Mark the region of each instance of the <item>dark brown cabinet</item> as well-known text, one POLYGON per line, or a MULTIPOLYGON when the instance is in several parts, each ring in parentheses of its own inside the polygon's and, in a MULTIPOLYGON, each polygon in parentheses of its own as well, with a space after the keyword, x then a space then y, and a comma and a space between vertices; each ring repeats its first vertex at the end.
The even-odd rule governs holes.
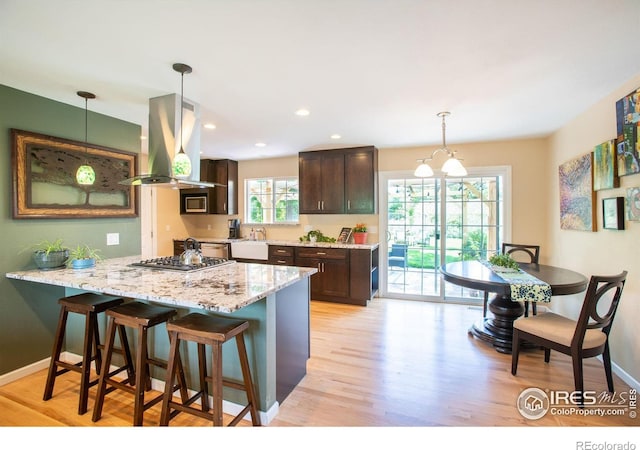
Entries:
POLYGON ((233 215, 238 214, 238 165, 237 161, 227 159, 217 160, 204 159, 200 161, 200 177, 201 181, 220 183, 225 186, 217 186, 209 191, 209 214, 218 214, 233 215))
POLYGON ((294 262, 295 255, 294 252, 294 248, 290 246, 270 245, 269 247, 268 254, 269 256, 268 263, 274 265, 286 265, 291 266, 295 265, 294 262))
POLYGON ((375 214, 377 210, 377 148, 370 146, 345 149, 299 152, 300 214, 375 214))
POLYGON ((295 261, 297 265, 303 267, 313 267, 318 269, 318 272, 311 277, 311 298, 314 300, 325 300, 348 299, 350 290, 349 277, 349 249, 341 249, 306 247, 300 247, 296 249, 295 261))

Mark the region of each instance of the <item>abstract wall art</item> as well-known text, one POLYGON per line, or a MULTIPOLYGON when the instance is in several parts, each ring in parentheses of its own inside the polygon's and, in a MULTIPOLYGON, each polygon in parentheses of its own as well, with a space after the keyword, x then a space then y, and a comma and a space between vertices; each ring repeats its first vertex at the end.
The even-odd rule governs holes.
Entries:
POLYGON ((616 102, 617 142, 617 152, 618 176, 624 176, 640 172, 640 142, 639 138, 640 116, 640 87, 616 102))
POLYGON ((640 187, 633 187, 627 189, 626 194, 626 215, 628 220, 633 221, 640 221, 640 187))
POLYGON ((616 156, 616 151, 615 140, 610 140, 598 145, 594 149, 594 190, 610 189, 619 187, 619 179, 617 171, 616 156))
POLYGON ((561 229, 585 231, 596 231, 595 208, 595 193, 593 189, 593 156, 591 152, 566 162, 559 166, 560 214, 560 221, 561 229))

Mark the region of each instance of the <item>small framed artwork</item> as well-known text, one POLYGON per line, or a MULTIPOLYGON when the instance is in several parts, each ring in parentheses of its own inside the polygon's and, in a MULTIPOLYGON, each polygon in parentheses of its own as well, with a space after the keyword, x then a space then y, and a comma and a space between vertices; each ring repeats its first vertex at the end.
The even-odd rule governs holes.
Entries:
POLYGON ((620 230, 624 230, 624 197, 603 198, 603 225, 604 229, 620 230))
POLYGON ((341 231, 337 240, 338 243, 347 243, 352 233, 352 229, 347 227, 343 227, 341 231))

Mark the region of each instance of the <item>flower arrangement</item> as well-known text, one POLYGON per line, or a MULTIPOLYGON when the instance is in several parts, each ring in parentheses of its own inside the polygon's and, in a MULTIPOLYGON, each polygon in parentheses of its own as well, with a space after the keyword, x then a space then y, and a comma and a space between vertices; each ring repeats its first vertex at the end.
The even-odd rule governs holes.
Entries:
POLYGON ((367 229, 366 224, 362 223, 357 223, 353 229, 352 231, 355 233, 362 233, 367 232, 367 229))

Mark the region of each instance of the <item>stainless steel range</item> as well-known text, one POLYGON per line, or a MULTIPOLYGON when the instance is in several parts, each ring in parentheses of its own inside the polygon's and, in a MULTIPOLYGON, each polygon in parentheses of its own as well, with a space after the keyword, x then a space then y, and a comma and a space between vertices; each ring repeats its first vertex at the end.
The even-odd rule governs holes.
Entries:
POLYGON ((173 270, 187 272, 196 271, 222 265, 235 263, 235 261, 219 257, 212 257, 202 256, 200 262, 185 263, 183 259, 179 256, 169 256, 165 257, 162 257, 144 260, 130 265, 134 266, 154 269, 173 270))

